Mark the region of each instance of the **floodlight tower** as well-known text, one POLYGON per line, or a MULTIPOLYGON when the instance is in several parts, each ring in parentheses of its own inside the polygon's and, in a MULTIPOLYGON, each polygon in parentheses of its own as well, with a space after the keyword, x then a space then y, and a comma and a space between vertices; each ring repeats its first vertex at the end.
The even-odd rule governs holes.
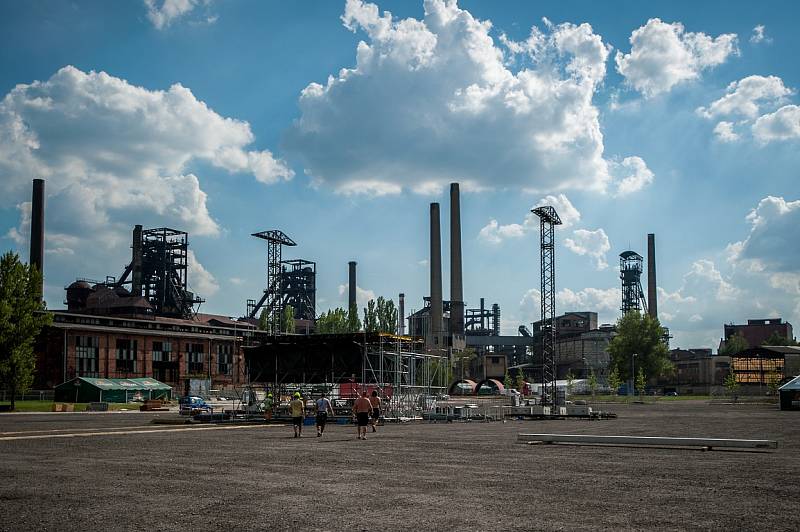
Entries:
POLYGON ((643 269, 643 257, 633 251, 624 251, 620 256, 620 276, 622 287, 622 305, 621 309, 623 316, 631 311, 647 312, 647 304, 641 283, 641 276, 643 269))
POLYGON ((541 282, 541 321, 542 343, 542 401, 551 404, 556 404, 556 394, 555 332, 555 251, 554 226, 563 224, 554 207, 550 206, 535 207, 532 212, 540 218, 540 260, 541 282))
POLYGON ((256 303, 252 300, 248 300, 248 318, 255 318, 260 308, 265 305, 267 316, 267 327, 271 334, 275 334, 279 331, 281 314, 283 310, 283 299, 281 277, 282 246, 297 246, 295 242, 280 230, 269 230, 251 234, 252 236, 266 240, 268 244, 267 277, 267 286, 261 299, 256 303))

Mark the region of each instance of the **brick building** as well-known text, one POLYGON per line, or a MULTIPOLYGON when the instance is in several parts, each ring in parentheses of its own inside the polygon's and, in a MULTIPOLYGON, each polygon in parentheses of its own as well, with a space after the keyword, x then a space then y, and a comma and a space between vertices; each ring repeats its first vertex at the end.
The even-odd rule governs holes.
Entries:
POLYGON ((724 348, 726 341, 732 336, 738 334, 744 338, 750 348, 761 346, 768 338, 774 334, 789 339, 794 339, 792 324, 783 321, 780 317, 773 319, 749 319, 746 324, 741 325, 731 324, 724 325, 724 337, 720 343, 720 348, 724 348))

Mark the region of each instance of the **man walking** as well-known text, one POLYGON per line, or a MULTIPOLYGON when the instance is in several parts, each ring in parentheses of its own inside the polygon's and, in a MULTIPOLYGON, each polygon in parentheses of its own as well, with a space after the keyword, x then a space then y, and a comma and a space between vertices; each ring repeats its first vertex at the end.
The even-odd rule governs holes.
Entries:
POLYGON ((265 420, 269 422, 272 420, 273 410, 274 405, 272 393, 268 393, 264 401, 264 414, 265 420))
POLYGON ((369 422, 369 416, 372 406, 367 396, 367 392, 363 391, 361 396, 355 402, 353 408, 353 413, 356 415, 357 421, 358 439, 366 440, 366 429, 369 422))
POLYGON ((370 400, 371 406, 371 415, 372 419, 371 421, 372 433, 376 432, 376 427, 378 423, 381 413, 381 401, 377 391, 373 390, 371 394, 370 400))
POLYGON ((323 435, 328 417, 328 411, 333 416, 335 415, 330 401, 326 396, 325 390, 323 391, 321 397, 316 402, 316 417, 317 437, 321 437, 323 435))
POLYGON ((297 438, 301 437, 302 429, 304 418, 304 403, 299 392, 294 392, 294 398, 290 403, 289 408, 294 430, 294 437, 297 438))

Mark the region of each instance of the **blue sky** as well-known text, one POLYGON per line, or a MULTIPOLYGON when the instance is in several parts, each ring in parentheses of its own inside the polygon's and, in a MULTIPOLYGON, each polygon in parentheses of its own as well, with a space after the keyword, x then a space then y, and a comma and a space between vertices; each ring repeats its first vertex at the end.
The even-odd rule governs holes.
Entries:
POLYGON ((5 2, 0 10, 0 246, 27 255, 27 215, 31 178, 45 177, 48 191, 46 298, 51 308, 60 308, 65 285, 78 276, 119 275, 128 261, 130 230, 135 223, 188 230, 194 255, 189 283, 207 299, 202 311, 240 316, 247 298, 258 298, 264 286, 266 249, 249 233, 278 227, 300 244, 284 255, 318 262, 318 313, 344 303, 348 260, 358 260, 360 296, 407 294, 407 309, 419 308, 428 289, 428 203, 441 201, 447 273, 447 183, 461 182, 466 305, 477 306, 480 296, 501 305, 506 333, 538 318, 538 229, 526 215, 536 204, 553 203, 568 223, 557 232, 557 311, 596 310, 604 323, 619 316, 618 254, 629 248, 645 254, 647 232, 656 232, 661 319, 673 331, 675 347, 716 347, 724 323, 777 316, 800 324, 800 199, 797 192, 800 134, 797 4, 792 3, 586 2, 302 2, 159 0, 119 2, 5 2))

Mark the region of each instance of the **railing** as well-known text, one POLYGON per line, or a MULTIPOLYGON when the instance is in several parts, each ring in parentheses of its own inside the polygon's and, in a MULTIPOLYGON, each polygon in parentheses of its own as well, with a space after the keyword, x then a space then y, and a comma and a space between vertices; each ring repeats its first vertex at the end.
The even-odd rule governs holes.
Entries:
MULTIPOLYGON (((46 401, 50 401, 54 400, 54 390, 30 390, 23 394, 17 393, 14 400, 20 401, 33 400, 46 401)), ((11 400, 11 392, 3 389, 0 393, 0 401, 6 402, 11 400)))

